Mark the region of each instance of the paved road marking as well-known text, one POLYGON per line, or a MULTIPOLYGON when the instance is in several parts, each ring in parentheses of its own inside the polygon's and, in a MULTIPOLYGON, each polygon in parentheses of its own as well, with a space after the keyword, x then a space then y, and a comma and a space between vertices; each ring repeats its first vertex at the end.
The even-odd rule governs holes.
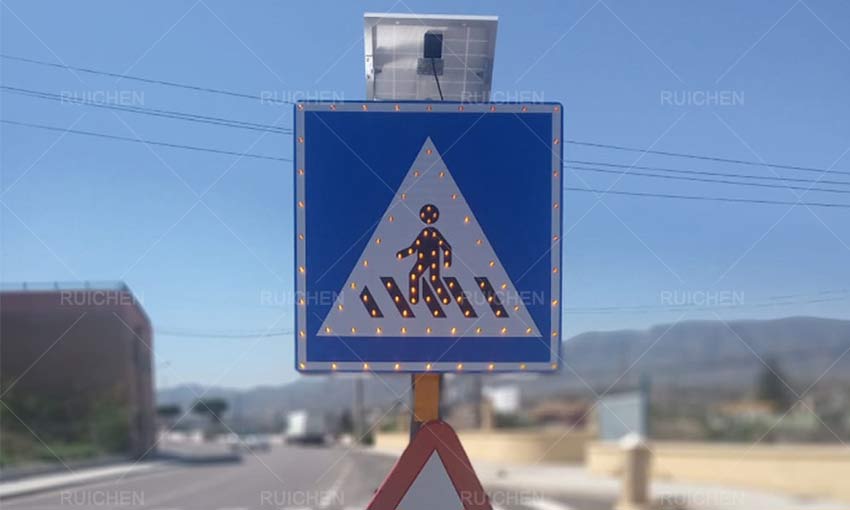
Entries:
POLYGON ((324 509, 337 502, 337 498, 340 490, 353 469, 353 464, 349 463, 346 463, 339 475, 329 489, 323 493, 319 501, 319 508, 324 509))
POLYGON ((96 481, 100 481, 106 478, 122 477, 148 471, 164 464, 156 462, 148 463, 127 463, 118 465, 84 469, 68 473, 61 473, 37 476, 13 481, 0 483, 0 498, 8 497, 59 488, 96 481))
POLYGON ((227 480, 232 480, 234 474, 230 469, 220 473, 216 476, 201 478, 197 482, 182 485, 170 491, 160 492, 154 497, 143 503, 142 508, 162 508, 162 503, 182 497, 205 493, 206 489, 212 487, 219 486, 227 480))
POLYGON ((536 510, 573 510, 574 507, 551 500, 544 498, 539 498, 541 499, 536 499, 530 502, 528 506, 536 510))

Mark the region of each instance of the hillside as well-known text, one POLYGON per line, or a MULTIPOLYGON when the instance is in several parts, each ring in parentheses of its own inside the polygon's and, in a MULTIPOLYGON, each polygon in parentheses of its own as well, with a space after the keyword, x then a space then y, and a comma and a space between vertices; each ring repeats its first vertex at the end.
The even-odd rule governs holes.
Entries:
MULTIPOLYGON (((521 386, 525 397, 534 398, 557 394, 591 394, 588 385, 599 393, 616 383, 617 388, 634 386, 642 373, 651 375, 654 390, 666 392, 688 388, 743 395, 763 367, 759 359, 776 361, 787 376, 788 382, 799 393, 817 380, 821 386, 850 380, 850 321, 808 317, 790 317, 776 320, 706 321, 691 321, 670 325, 657 325, 645 330, 630 330, 582 333, 564 342, 562 352, 564 366, 558 374, 542 376, 528 375, 496 376, 485 381, 494 383, 510 381, 521 386)), ((287 385, 239 390, 220 388, 210 388, 207 396, 219 396, 230 400, 232 412, 253 422, 270 423, 290 409, 340 410, 350 406, 352 401, 353 376, 341 375, 332 377, 305 377, 287 385)), ((366 402, 368 406, 388 406, 399 397, 408 398, 409 380, 408 376, 388 374, 366 380, 366 402)), ((158 403, 175 403, 187 407, 204 388, 194 385, 158 390, 158 403)), ((463 376, 450 379, 448 400, 462 399, 472 378, 463 376)))

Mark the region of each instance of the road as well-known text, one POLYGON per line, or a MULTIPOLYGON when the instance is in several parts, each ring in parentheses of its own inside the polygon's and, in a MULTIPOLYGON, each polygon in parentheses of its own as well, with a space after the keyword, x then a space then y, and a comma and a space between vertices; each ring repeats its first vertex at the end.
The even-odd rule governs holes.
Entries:
MULTIPOLYGON (((246 453, 241 463, 220 463, 169 464, 142 474, 26 496, 3 501, 3 510, 101 510, 105 508, 167 510, 333 510, 364 509, 372 495, 394 463, 394 458, 343 448, 277 447, 268 452, 246 453)), ((508 487, 488 488, 496 510, 609 510, 614 502, 552 495, 508 487)))

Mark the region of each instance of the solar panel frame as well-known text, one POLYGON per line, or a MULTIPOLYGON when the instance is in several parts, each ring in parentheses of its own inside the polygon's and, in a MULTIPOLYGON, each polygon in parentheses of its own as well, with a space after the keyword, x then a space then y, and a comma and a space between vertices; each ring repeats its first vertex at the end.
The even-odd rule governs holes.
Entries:
POLYGON ((443 50, 438 72, 444 100, 468 102, 485 102, 490 100, 498 16, 396 14, 391 13, 365 13, 364 18, 364 48, 367 100, 440 100, 435 78, 430 73, 422 74, 421 69, 431 67, 422 65, 425 32, 437 32, 443 34, 443 50))

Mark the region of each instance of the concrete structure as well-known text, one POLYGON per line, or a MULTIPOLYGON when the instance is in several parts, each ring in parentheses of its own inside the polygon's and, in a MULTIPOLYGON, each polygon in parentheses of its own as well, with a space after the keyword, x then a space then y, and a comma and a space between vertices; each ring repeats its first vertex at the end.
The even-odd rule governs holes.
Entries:
MULTIPOLYGON (((720 484, 732 487, 745 487, 780 492, 806 498, 820 498, 829 497, 850 503, 850 450, 839 445, 791 444, 774 445, 750 444, 670 442, 653 441, 648 445, 652 453, 651 475, 657 481, 698 482, 720 484)), ((594 442, 588 445, 587 456, 587 466, 590 472, 599 475, 620 476, 623 469, 623 452, 616 442, 594 442)))
MULTIPOLYGON (((222 462, 200 466, 190 463, 142 463, 95 469, 80 469, 56 475, 0 484, 0 506, 5 510, 84 510, 156 508, 256 508, 264 510, 306 508, 337 508, 365 509, 375 490, 397 460, 399 452, 383 456, 356 448, 342 456, 339 449, 311 448, 272 448, 270 452, 243 456, 241 464, 222 462), (39 493, 24 497, 20 494, 34 491, 39 493), (325 479, 315 482, 326 471, 325 479), (59 491, 72 483, 75 487, 59 491)), ((473 460, 473 467, 490 496, 491 503, 498 508, 510 510, 610 510, 615 505, 620 483, 614 478, 590 475, 582 466, 557 464, 534 464, 518 465, 473 460)), ((803 499, 715 485, 662 481, 653 483, 652 495, 656 510, 834 510, 849 508, 846 504, 822 499, 803 499)))
POLYGON ((622 460, 623 466, 620 498, 615 510, 649 510, 652 506, 649 487, 650 481, 649 469, 651 457, 651 453, 643 438, 635 432, 622 438, 619 443, 622 454, 622 460))
MULTIPOLYGON (((486 431, 472 430, 460 430, 458 435, 469 457, 478 461, 500 462, 518 464, 561 463, 579 463, 583 462, 587 444, 596 438, 596 432, 585 429, 575 429, 559 428, 486 431)), ((407 446, 409 438, 405 433, 392 432, 376 434, 375 450, 388 453, 399 453, 407 446)))
POLYGON ((5 287, 0 296, 0 367, 3 394, 13 402, 28 398, 51 403, 61 403, 62 419, 81 423, 55 423, 57 430, 70 430, 73 425, 85 425, 95 410, 108 406, 111 413, 119 412, 126 416, 128 436, 127 442, 130 455, 141 455, 154 445, 155 437, 151 322, 136 298, 123 282, 102 284, 82 284, 20 285, 13 288, 5 287))

